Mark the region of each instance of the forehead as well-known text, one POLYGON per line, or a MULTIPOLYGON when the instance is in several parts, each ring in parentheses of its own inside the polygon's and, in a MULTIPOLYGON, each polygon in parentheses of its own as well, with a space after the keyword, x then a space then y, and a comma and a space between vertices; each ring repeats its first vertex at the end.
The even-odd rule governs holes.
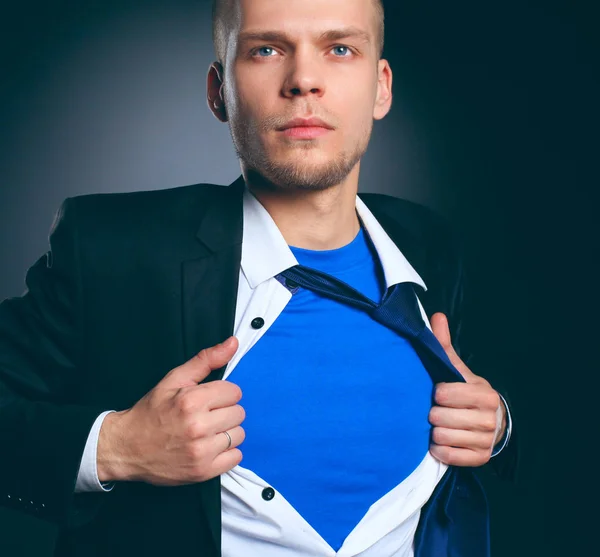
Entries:
POLYGON ((373 0, 236 0, 234 9, 237 17, 232 17, 234 24, 232 30, 236 36, 242 31, 259 29, 280 31, 293 35, 299 35, 307 32, 322 31, 335 28, 352 26, 363 30, 371 35, 375 33, 375 9, 373 0))

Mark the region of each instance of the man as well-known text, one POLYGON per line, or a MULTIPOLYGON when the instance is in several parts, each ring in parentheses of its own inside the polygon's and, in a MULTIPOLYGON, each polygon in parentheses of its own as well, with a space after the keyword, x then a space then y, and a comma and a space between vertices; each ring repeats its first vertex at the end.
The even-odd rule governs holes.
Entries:
POLYGON ((498 393, 459 357, 463 279, 460 257, 445 225, 425 208, 383 195, 357 195, 360 160, 368 145, 373 119, 382 119, 391 107, 392 72, 382 58, 383 13, 376 0, 221 0, 215 7, 214 34, 217 57, 208 74, 208 104, 216 118, 229 124, 243 175, 227 188, 207 184, 152 192, 83 196, 65 201, 53 226, 50 251, 28 270, 26 295, 4 301, 0 307, 0 439, 5 450, 0 477, 4 505, 55 523, 59 527, 55 556, 159 555, 238 556, 242 555, 485 556, 489 552, 486 500, 471 469, 491 460, 511 473, 514 451, 508 412, 498 393), (295 269, 321 272, 347 283, 369 308, 367 312, 318 290, 307 277, 288 274, 295 269), (416 296, 389 322, 377 311, 403 287, 416 296), (424 323, 417 339, 399 334, 395 322, 424 323))

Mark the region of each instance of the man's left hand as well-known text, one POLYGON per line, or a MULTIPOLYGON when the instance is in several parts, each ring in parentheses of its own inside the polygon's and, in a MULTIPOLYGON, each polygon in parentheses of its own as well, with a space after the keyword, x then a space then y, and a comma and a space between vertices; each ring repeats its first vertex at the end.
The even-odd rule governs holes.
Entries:
POLYGON ((449 465, 466 466, 481 466, 489 461, 495 443, 503 437, 506 426, 506 411, 498 394, 485 379, 474 374, 458 356, 452 345, 446 315, 438 312, 433 315, 430 321, 433 333, 441 344, 450 360, 467 382, 437 383, 435 390, 435 404, 430 411, 429 420, 433 427, 430 453, 439 460, 449 465), (502 424, 497 432, 497 411, 500 406, 502 413, 502 424))

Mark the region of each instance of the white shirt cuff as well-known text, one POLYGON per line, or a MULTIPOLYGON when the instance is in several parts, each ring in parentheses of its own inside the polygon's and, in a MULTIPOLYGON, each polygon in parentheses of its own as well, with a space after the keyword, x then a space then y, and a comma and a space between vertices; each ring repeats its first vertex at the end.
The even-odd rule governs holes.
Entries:
POLYGON ((493 451, 492 449, 491 458, 499 454, 509 442, 512 430, 512 421, 509 409, 504 397, 498 392, 501 401, 497 411, 497 419, 496 436, 494 440, 493 451), (501 427, 502 417, 501 405, 503 404, 506 411, 506 428, 505 433, 502 439, 498 440, 497 437, 501 427))
POLYGON ((97 448, 100 430, 105 417, 110 413, 115 411, 111 410, 104 412, 98 416, 93 425, 88 436, 84 450, 76 482, 75 492, 103 491, 107 492, 112 490, 114 486, 114 482, 100 482, 97 473, 97 448))

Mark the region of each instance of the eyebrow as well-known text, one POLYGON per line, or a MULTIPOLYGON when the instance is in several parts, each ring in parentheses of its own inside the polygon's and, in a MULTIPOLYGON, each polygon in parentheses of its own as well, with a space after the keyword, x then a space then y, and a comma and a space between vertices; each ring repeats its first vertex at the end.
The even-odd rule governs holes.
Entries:
MULTIPOLYGON (((317 36, 317 41, 333 41, 351 38, 355 38, 366 43, 371 43, 371 37, 367 32, 357 27, 351 26, 338 29, 327 30, 317 36)), ((238 38, 239 42, 259 41, 274 42, 291 42, 291 38, 285 32, 275 31, 245 31, 241 32, 238 38)))

